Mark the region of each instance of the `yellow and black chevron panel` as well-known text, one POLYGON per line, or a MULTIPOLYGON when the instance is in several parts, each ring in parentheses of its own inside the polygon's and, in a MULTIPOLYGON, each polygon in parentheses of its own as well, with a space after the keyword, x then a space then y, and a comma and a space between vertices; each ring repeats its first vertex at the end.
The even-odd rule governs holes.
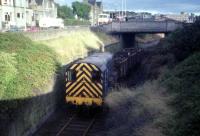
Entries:
POLYGON ((100 105, 102 104, 103 90, 101 71, 98 67, 92 64, 84 63, 76 63, 78 64, 73 64, 68 70, 66 73, 66 99, 67 103, 71 103, 77 105, 91 105, 95 104, 96 105, 100 105), (96 80, 94 79, 94 75, 95 73, 98 80, 96 80))

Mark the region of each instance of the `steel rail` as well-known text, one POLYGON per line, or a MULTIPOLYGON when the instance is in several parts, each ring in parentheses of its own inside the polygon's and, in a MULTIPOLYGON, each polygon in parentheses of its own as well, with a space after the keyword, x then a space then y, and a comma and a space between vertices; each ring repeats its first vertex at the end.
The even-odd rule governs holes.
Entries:
POLYGON ((67 122, 60 130, 56 135, 56 136, 60 136, 63 131, 64 131, 66 127, 68 127, 75 116, 77 114, 74 114, 67 122))
POLYGON ((96 119, 96 116, 94 116, 94 117, 90 123, 89 125, 84 132, 82 136, 86 136, 93 125, 96 119))

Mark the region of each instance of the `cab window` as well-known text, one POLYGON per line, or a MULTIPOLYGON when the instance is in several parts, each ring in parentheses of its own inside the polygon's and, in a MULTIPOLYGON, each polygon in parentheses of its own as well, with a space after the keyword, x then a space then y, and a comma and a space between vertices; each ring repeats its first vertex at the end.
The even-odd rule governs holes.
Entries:
POLYGON ((70 70, 66 72, 67 77, 67 81, 75 81, 76 79, 76 72, 74 70, 70 70))
POLYGON ((96 82, 100 82, 101 77, 101 73, 98 71, 94 71, 92 74, 92 81, 96 82))

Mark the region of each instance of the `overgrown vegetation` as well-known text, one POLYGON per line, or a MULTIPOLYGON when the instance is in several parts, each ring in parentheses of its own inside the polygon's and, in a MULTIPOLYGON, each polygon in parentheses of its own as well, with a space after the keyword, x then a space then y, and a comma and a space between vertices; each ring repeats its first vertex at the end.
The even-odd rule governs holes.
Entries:
MULTIPOLYGON (((155 47, 151 47, 146 50, 147 55, 142 62, 140 71, 144 79, 143 80, 156 80, 157 89, 154 82, 146 83, 141 86, 136 86, 136 89, 132 89, 128 90, 124 88, 115 92, 111 92, 107 99, 107 103, 111 108, 111 112, 107 124, 109 129, 108 131, 108 135, 126 135, 149 136, 200 136, 200 51, 200 20, 198 20, 193 24, 187 25, 171 34, 166 38, 162 40, 160 44, 155 47)), ((139 73, 139 78, 136 80, 142 80, 139 73)), ((136 71, 136 76, 138 71, 136 71)))
POLYGON ((59 60, 62 64, 66 64, 78 58, 81 58, 87 56, 89 52, 94 52, 98 50, 98 52, 102 44, 110 44, 117 41, 116 39, 112 37, 102 33, 98 33, 96 34, 92 32, 89 30, 85 30, 83 31, 73 32, 69 35, 65 37, 62 37, 55 39, 45 41, 41 41, 40 43, 45 44, 49 47, 56 52, 57 55, 59 60))
POLYGON ((165 76, 164 81, 167 86, 168 90, 172 93, 174 93, 175 97, 171 104, 174 108, 176 112, 175 112, 174 116, 170 120, 168 128, 167 133, 170 136, 199 136, 200 132, 200 96, 200 53, 195 53, 195 54, 189 57, 179 64, 171 71, 165 76))
POLYGON ((183 29, 180 29, 174 32, 165 40, 164 41, 163 45, 164 45, 163 51, 166 53, 170 53, 174 55, 177 61, 179 62, 190 56, 192 54, 200 51, 200 20, 197 20, 194 24, 190 25, 185 25, 183 29))
POLYGON ((112 92, 107 96, 106 101, 106 102, 110 108, 110 111, 106 120, 107 136, 128 136, 132 135, 141 136, 163 136, 162 134, 162 130, 160 126, 160 122, 164 120, 162 117, 172 113, 171 112, 170 108, 167 106, 167 102, 169 98, 164 95, 167 91, 156 82, 152 82, 147 82, 143 85, 136 88, 121 88, 112 92))
POLYGON ((170 104, 173 108, 175 112, 173 116, 168 120, 168 126, 166 130, 166 134, 170 136, 199 136, 200 132, 200 102, 199 98, 200 94, 200 52, 200 20, 197 20, 194 24, 190 25, 185 25, 183 29, 180 29, 171 34, 170 36, 161 43, 162 48, 158 49, 159 54, 163 56, 166 59, 171 60, 165 62, 169 69, 163 77, 161 77, 161 82, 168 90, 174 97, 170 104))
POLYGON ((8 33, 6 34, 0 34, 0 91, 0 101, 5 100, 22 99, 35 96, 37 95, 37 92, 44 93, 44 88, 48 83, 50 77, 53 77, 58 65, 57 61, 55 57, 55 53, 51 49, 44 45, 40 45, 33 42, 27 38, 19 34, 12 34, 8 33))

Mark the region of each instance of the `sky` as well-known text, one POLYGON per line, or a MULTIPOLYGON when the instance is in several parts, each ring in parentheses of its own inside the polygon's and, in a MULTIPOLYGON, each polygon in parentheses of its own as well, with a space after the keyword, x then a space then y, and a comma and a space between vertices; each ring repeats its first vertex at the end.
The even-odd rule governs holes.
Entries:
MULTIPOLYGON (((145 11, 153 13, 179 13, 183 11, 184 12, 191 13, 195 13, 199 15, 200 15, 200 0, 126 0, 127 2, 127 10, 135 11, 136 12, 141 12, 145 11)), ((103 2, 104 8, 106 10, 121 10, 122 8, 122 0, 98 0, 103 2)), ((77 0, 56 0, 54 1, 60 4, 66 4, 70 6, 73 1, 75 1, 77 0)), ((78 1, 82 1, 83 0, 78 0, 78 1)))

